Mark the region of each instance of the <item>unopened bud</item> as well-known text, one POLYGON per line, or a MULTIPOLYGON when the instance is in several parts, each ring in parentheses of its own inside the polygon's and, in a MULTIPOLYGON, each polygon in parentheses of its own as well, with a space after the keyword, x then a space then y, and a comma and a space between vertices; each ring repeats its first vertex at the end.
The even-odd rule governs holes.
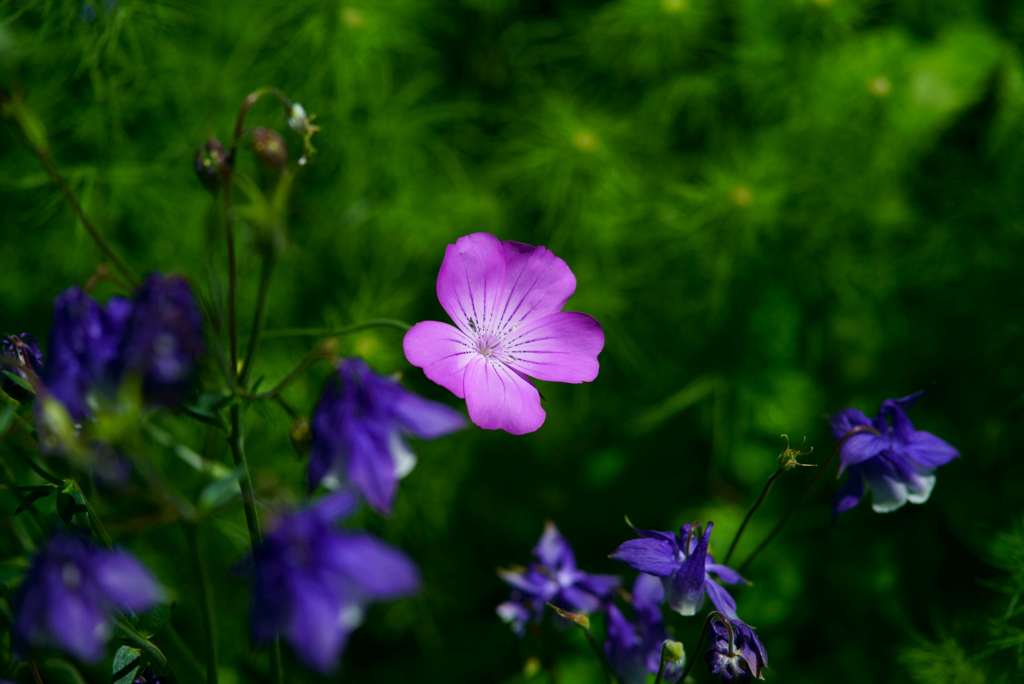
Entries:
POLYGON ((798 451, 806 441, 806 436, 803 440, 796 448, 791 448, 788 435, 784 434, 780 436, 785 439, 787 443, 785 450, 778 456, 778 464, 779 468, 787 471, 799 466, 814 466, 817 464, 807 464, 798 462, 797 457, 809 455, 813 452, 813 446, 806 452, 798 451))
POLYGON ((223 184, 223 174, 228 162, 228 153, 220 141, 216 138, 211 136, 204 144, 197 149, 194 159, 194 170, 199 180, 209 192, 216 194, 223 184))
POLYGON ((311 434, 309 421, 303 417, 299 417, 293 423, 289 431, 289 439, 294 450, 300 458, 304 458, 309 452, 311 441, 311 434))
POLYGON ((264 127, 258 127, 252 131, 252 149, 258 160, 279 173, 283 172, 288 162, 288 149, 281 135, 275 130, 264 127))
POLYGON ((669 640, 663 641, 662 656, 662 660, 668 663, 682 663, 685 658, 684 648, 681 642, 669 640))
POLYGON ((550 603, 547 604, 561 617, 584 629, 590 629, 590 621, 588 615, 566 611, 550 603))
POLYGON ((306 112, 303 106, 298 103, 293 103, 291 108, 288 113, 288 123, 291 128, 300 135, 304 133, 309 125, 309 120, 306 112))

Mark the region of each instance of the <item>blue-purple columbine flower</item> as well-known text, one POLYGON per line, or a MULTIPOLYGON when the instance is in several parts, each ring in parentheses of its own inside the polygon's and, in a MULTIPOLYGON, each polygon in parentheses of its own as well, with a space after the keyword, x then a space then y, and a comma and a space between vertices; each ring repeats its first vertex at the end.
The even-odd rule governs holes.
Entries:
POLYGON ((135 293, 132 314, 128 320, 115 371, 139 374, 143 382, 143 395, 149 403, 164 406, 174 406, 186 398, 204 348, 202 328, 203 317, 190 286, 184 278, 177 276, 165 277, 155 272, 147 278, 135 293))
POLYGON ((144 399, 149 403, 166 406, 178 403, 185 398, 203 351, 202 316, 190 287, 183 278, 152 273, 138 289, 133 300, 114 296, 103 307, 78 287, 71 287, 59 295, 54 303, 54 319, 42 379, 47 390, 65 406, 75 421, 91 417, 98 396, 114 396, 125 374, 135 374, 141 378, 144 399))
MULTIPOLYGON (((631 600, 635 618, 631 623, 612 601, 606 604, 607 636, 604 646, 604 652, 609 664, 619 680, 624 684, 645 684, 649 673, 657 673, 660 667, 663 643, 669 638, 660 608, 665 596, 661 579, 642 572, 633 584, 631 600)), ((663 681, 676 682, 682 674, 683 662, 674 662, 667 665, 663 681)))
MULTIPOLYGON (((0 340, 0 371, 5 371, 25 380, 30 379, 26 370, 17 366, 3 363, 3 358, 7 357, 32 370, 37 377, 41 375, 43 367, 43 356, 35 337, 27 332, 17 336, 13 336, 0 340)), ((23 404, 35 395, 5 375, 0 375, 0 388, 11 397, 23 404)))
POLYGON ((509 600, 499 605, 496 612, 519 636, 523 636, 528 622, 539 623, 543 616, 546 604, 550 603, 567 611, 579 613, 592 613, 600 610, 603 603, 622 582, 618 576, 588 574, 578 569, 572 548, 553 523, 549 521, 533 553, 537 560, 524 569, 510 570, 499 570, 499 577, 514 589, 509 600))
POLYGON ((366 532, 336 529, 336 523, 350 515, 358 504, 357 496, 349 492, 337 492, 322 499, 314 506, 281 515, 245 564, 251 583, 250 629, 253 642, 261 645, 280 635, 288 641, 296 655, 307 667, 326 675, 336 670, 350 633, 361 624, 369 603, 412 596, 420 589, 420 579, 417 567, 403 552, 380 541, 366 532))
POLYGON ((103 658, 111 632, 111 618, 119 610, 145 611, 160 603, 162 596, 161 587, 151 573, 135 558, 123 550, 98 548, 76 536, 61 532, 41 549, 27 573, 15 599, 12 639, 15 650, 25 655, 30 648, 51 648, 71 655, 85 662, 94 663, 103 658))
POLYGON ((97 392, 112 393, 116 390, 116 379, 112 370, 118 354, 127 321, 132 311, 132 303, 124 297, 113 297, 103 307, 76 285, 64 291, 55 299, 53 307, 54 319, 49 341, 42 379, 49 393, 61 402, 76 421, 81 421, 92 414, 90 396, 97 392))
POLYGON ((730 619, 728 628, 720 619, 713 621, 708 630, 709 648, 705 654, 711 674, 718 674, 725 680, 748 681, 753 678, 764 680, 761 670, 767 668, 767 653, 753 629, 738 619, 730 619))
POLYGON ((839 456, 839 473, 849 469, 849 476, 833 499, 833 518, 857 505, 863 497, 866 483, 872 491, 872 508, 879 513, 892 512, 909 502, 917 504, 927 501, 936 482, 935 469, 959 457, 959 451, 930 432, 916 430, 905 413, 925 392, 921 391, 903 398, 883 400, 876 418, 870 419, 858 409, 845 409, 829 417, 832 436, 839 441, 852 430, 862 428, 861 432, 850 435, 842 444, 839 456))
POLYGON ((398 481, 414 469, 416 458, 404 439, 409 436, 432 440, 463 428, 466 422, 462 415, 448 406, 425 399, 403 388, 396 379, 375 374, 361 358, 349 358, 341 362, 338 372, 329 379, 311 418, 312 439, 308 475, 311 491, 321 484, 333 487, 346 482, 354 485, 373 508, 386 514, 391 512, 397 492, 398 481))
POLYGON ((682 615, 693 615, 703 607, 706 592, 718 610, 732 618, 736 618, 736 604, 732 597, 714 578, 731 585, 746 582, 736 571, 724 565, 716 564, 708 551, 709 540, 714 524, 709 521, 705 533, 699 537, 699 526, 683 525, 678 533, 633 529, 641 538, 624 542, 610 557, 623 562, 637 570, 662 578, 669 606, 682 615))
POLYGON ((156 676, 151 667, 148 667, 144 672, 140 673, 133 679, 132 684, 169 684, 169 680, 162 676, 156 676))

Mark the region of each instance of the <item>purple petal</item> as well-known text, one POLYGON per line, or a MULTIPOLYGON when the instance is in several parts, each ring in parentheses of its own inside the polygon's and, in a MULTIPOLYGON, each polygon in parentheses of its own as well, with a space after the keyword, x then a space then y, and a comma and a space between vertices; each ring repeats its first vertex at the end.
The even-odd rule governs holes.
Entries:
POLYGON ((842 474, 847 468, 863 462, 876 456, 889 445, 889 440, 883 437, 879 437, 873 434, 864 432, 855 434, 846 440, 842 445, 839 456, 839 467, 838 474, 842 474))
POLYGON ((685 560, 671 578, 667 593, 670 607, 683 615, 693 615, 703 606, 706 577, 705 566, 710 535, 714 524, 709 522, 706 531, 694 550, 685 560))
POLYGON ((853 408, 849 408, 838 412, 829 416, 828 420, 833 438, 838 441, 850 430, 861 425, 872 425, 871 421, 862 411, 853 408))
POLYGON ((565 262, 543 246, 536 247, 518 242, 506 241, 501 244, 506 264, 505 287, 502 306, 496 330, 503 329, 560 311, 576 289, 576 279, 565 262))
POLYGON ((909 495, 906 484, 896 479, 898 476, 892 464, 883 459, 879 458, 864 463, 863 469, 864 477, 872 492, 872 509, 879 513, 887 513, 897 510, 907 503, 909 495))
POLYGON ((512 587, 533 596, 538 596, 548 600, 557 592, 558 586, 555 580, 532 570, 528 571, 513 571, 500 569, 496 572, 502 580, 512 587))
POLYGON ((598 355, 604 345, 604 333, 598 321, 588 314, 573 312, 558 312, 537 320, 527 323, 510 335, 503 345, 503 353, 511 357, 510 364, 521 372, 541 380, 572 383, 589 382, 597 377, 599 369, 598 355))
POLYGON ((902 439, 901 450, 907 458, 921 466, 933 468, 945 465, 960 456, 958 450, 933 434, 925 431, 914 431, 908 434, 901 435, 902 439))
POLYGON ((427 378, 447 389, 460 398, 465 398, 464 385, 467 363, 478 356, 474 343, 467 335, 457 328, 448 324, 434 321, 425 321, 417 324, 407 332, 403 340, 403 348, 407 359, 412 365, 422 368, 427 378))
POLYGON ((405 430, 422 439, 434 439, 457 431, 465 427, 466 419, 461 413, 444 404, 428 400, 402 388, 394 398, 391 409, 397 419, 405 430))
POLYGON ((574 612, 589 613, 597 612, 601 606, 601 601, 595 596, 581 588, 576 586, 570 586, 568 587, 563 587, 552 601, 553 603, 561 608, 574 612))
POLYGON ((295 574, 290 578, 292 599, 288 620, 285 630, 289 643, 299 660, 309 667, 325 675, 332 674, 337 668, 340 655, 350 631, 358 621, 350 618, 343 613, 344 609, 324 585, 302 574, 295 574))
POLYGON ((547 413, 541 408, 539 393, 531 384, 500 362, 488 360, 479 355, 467 366, 464 389, 470 418, 478 426, 485 429, 502 429, 512 434, 524 434, 535 431, 543 424, 547 413))
POLYGON ((544 531, 538 543, 533 550, 533 554, 546 566, 553 569, 573 571, 577 568, 572 548, 553 522, 549 521, 545 525, 544 531))
POLYGON ((615 589, 621 585, 621 578, 613 575, 606 575, 588 574, 584 573, 582 578, 578 580, 577 585, 594 595, 602 598, 610 595, 615 589))
POLYGON ((360 597, 376 600, 386 600, 414 595, 420 588, 420 575, 415 563, 402 551, 380 541, 368 534, 357 532, 346 532, 328 540, 321 541, 326 563, 333 569, 342 573, 360 597))
POLYGON ((706 563, 706 572, 715 573, 720 580, 728 584, 748 583, 738 572, 727 566, 713 563, 706 563))
POLYGON ((146 611, 162 601, 163 593, 159 584, 146 567, 136 559, 123 552, 115 550, 98 552, 93 559, 93 570, 95 580, 106 593, 110 600, 118 606, 138 612, 146 611))
POLYGON ((398 480, 389 437, 374 425, 366 421, 347 424, 349 429, 346 441, 347 450, 347 477, 359 490, 369 505, 381 513, 390 514, 397 491, 398 480))
POLYGON ((506 260, 502 245, 496 237, 487 233, 476 233, 459 238, 455 244, 447 247, 437 280, 437 296, 443 308, 463 332, 470 334, 478 329, 493 329, 503 309, 506 272, 506 260))
MULTIPOLYGON (((660 577, 672 576, 680 565, 677 563, 674 546, 662 539, 643 538, 626 541, 614 552, 609 557, 623 562, 639 571, 660 577)), ((700 570, 703 578, 703 565, 700 570)))
POLYGON ((326 525, 332 525, 337 522, 348 518, 355 512, 359 504, 359 498, 355 493, 347 490, 333 493, 320 499, 312 509, 320 520, 326 525))
POLYGON ((632 588, 632 604, 637 611, 656 609, 664 600, 665 596, 664 585, 658 577, 645 573, 640 573, 637 577, 632 588))
POLYGON ((48 632, 60 649, 87 663, 97 663, 104 655, 106 643, 110 635, 110 630, 107 618, 97 601, 89 599, 84 591, 72 591, 67 589, 60 576, 61 569, 58 565, 50 568, 46 578, 47 602, 45 619, 48 632))
POLYGON ((904 397, 896 399, 888 399, 883 402, 878 413, 883 414, 888 409, 894 405, 904 411, 912 407, 928 391, 925 389, 904 397))
POLYGON ((843 484, 834 497, 832 502, 833 516, 833 522, 838 515, 853 508, 860 503, 864 493, 864 482, 862 472, 862 468, 858 466, 850 469, 847 479, 843 484))
POLYGON ((709 597, 717 609, 731 619, 737 618, 735 601, 724 587, 709 579, 704 585, 709 597))

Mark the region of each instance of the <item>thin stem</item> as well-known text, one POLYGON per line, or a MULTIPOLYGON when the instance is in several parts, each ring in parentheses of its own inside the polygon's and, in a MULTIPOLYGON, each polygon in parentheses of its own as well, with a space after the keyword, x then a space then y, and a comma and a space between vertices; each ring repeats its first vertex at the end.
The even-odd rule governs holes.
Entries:
POLYGON ((228 254, 229 286, 229 299, 228 304, 229 314, 230 380, 232 386, 237 385, 238 361, 237 322, 236 302, 237 294, 237 268, 233 221, 231 213, 231 194, 233 177, 234 149, 233 147, 224 172, 224 201, 225 231, 228 254))
POLYGON ((736 533, 723 562, 724 565, 728 565, 730 560, 745 529, 759 507, 763 504, 774 482, 783 472, 783 468, 779 468, 770 475, 759 497, 748 511, 741 525, 736 533))
POLYGON ((124 616, 118 615, 116 618, 116 626, 121 633, 122 638, 131 645, 147 653, 153 660, 157 662, 164 673, 166 673, 172 684, 177 684, 177 681, 172 672, 165 656, 157 646, 137 632, 124 616))
POLYGON ((34 659, 30 659, 29 661, 32 674, 36 684, 43 684, 43 681, 41 677, 35 662, 34 659))
POLYGON ((590 646, 599 660, 601 664, 607 683, 612 684, 615 680, 612 674, 611 669, 600 647, 596 642, 589 628, 584 628, 585 635, 590 646))
POLYGON ((176 651, 179 657, 177 662, 184 663, 190 671, 188 681, 200 681, 204 675, 202 666, 196 657, 174 627, 172 623, 168 623, 161 633, 167 640, 166 646, 176 651))
POLYGON ((661 684, 666 670, 667 662, 664 656, 661 659, 659 667, 654 684, 661 684))
MULTIPOLYGON (((82 494, 82 499, 85 505, 89 519, 91 528, 100 539, 103 544, 107 547, 113 547, 113 541, 103 525, 88 499, 82 494)), ((76 488, 81 492, 81 488, 75 483, 76 488)))
POLYGON ((260 401, 274 398, 291 384, 296 381, 305 370, 319 359, 324 358, 330 354, 329 345, 320 344, 304 356, 296 366, 292 369, 275 385, 269 390, 265 392, 253 395, 240 390, 239 395, 247 399, 260 401))
POLYGON ((391 327, 407 331, 412 327, 405 322, 395 319, 381 318, 337 329, 323 328, 283 328, 265 331, 262 336, 264 340, 271 339, 293 337, 336 337, 375 327, 391 327))
POLYGON ((708 631, 712 622, 717 619, 725 623, 730 634, 732 633, 732 627, 725 615, 717 611, 711 611, 708 615, 701 630, 697 645, 690 658, 678 682, 685 682, 697 661, 697 657, 702 647, 708 631))
POLYGON ((839 452, 843 444, 854 435, 862 433, 870 433, 880 437, 879 432, 869 425, 860 425, 851 429, 840 438, 828 458, 817 472, 811 482, 803 491, 794 504, 789 510, 776 524, 755 550, 751 553, 737 570, 741 573, 772 540, 785 525, 799 508, 808 495, 813 489, 826 471, 830 463, 839 452))
POLYGON ((271 278, 276 259, 274 255, 270 254, 264 260, 260 280, 258 297, 249 342, 245 359, 243 363, 239 381, 240 386, 244 386, 249 375, 258 343, 262 327, 265 321, 265 310, 271 278))
MULTIPOLYGON (((244 442, 244 425, 242 415, 241 406, 237 403, 230 407, 231 433, 229 437, 229 444, 236 467, 241 469, 239 484, 250 538, 251 546, 254 550, 262 543, 262 535, 260 530, 251 477, 245 453, 244 442)), ((280 645, 279 639, 275 639, 271 646, 270 657, 272 671, 277 684, 283 684, 283 669, 281 664, 280 645)))
POLYGON ((208 565, 201 546, 198 527, 194 525, 185 523, 183 527, 196 573, 200 591, 200 605, 206 636, 206 676, 207 684, 217 684, 218 678, 216 630, 213 607, 212 588, 209 576, 208 565))
POLYGON ((47 151, 33 148, 34 151, 52 180, 64 197, 97 246, 104 255, 121 273, 125 278, 133 289, 138 283, 138 279, 132 270, 110 246, 89 219, 75 196, 72 192, 47 151))

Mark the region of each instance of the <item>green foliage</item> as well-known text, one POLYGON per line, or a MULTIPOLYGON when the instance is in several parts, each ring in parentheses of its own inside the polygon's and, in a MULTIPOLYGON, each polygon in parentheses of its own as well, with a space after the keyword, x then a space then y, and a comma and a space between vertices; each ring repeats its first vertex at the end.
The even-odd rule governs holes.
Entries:
MULTIPOLYGON (((492 612, 507 593, 492 569, 526 559, 547 518, 557 521, 588 571, 623 572, 605 556, 630 534, 621 517, 657 530, 711 516, 719 555, 776 463, 780 433, 807 437, 819 464, 833 445, 822 416, 850 405, 871 413, 882 399, 933 386, 910 418, 960 448, 963 458, 940 471, 931 501, 880 517, 863 505, 829 528, 829 483, 750 569, 755 586, 736 590, 742 616, 758 630, 770 653, 769 677, 789 682, 1012 681, 1021 669, 1021 529, 1000 536, 992 555, 1010 579, 994 592, 985 544, 1024 508, 1021 418, 1024 405, 1022 290, 1024 142, 1024 9, 1019 3, 905 0, 609 0, 412 0, 228 2, 33 0, 0 4, 0 89, 25 99, 0 128, 0 332, 31 332, 45 341, 55 294, 93 275, 101 255, 25 143, 46 144, 87 214, 137 272, 172 269, 188 276, 209 306, 212 359, 204 381, 225 365, 225 249, 218 207, 191 173, 192 154, 211 132, 226 141, 241 100, 257 86, 276 85, 316 116, 318 155, 284 187, 242 152, 239 224, 240 327, 247 338, 259 280, 260 250, 281 247, 267 311, 268 328, 336 328, 377 317, 442 320, 433 285, 445 245, 474 230, 549 247, 568 262, 579 282, 569 308, 595 314, 608 333, 599 380, 586 386, 543 385, 549 419, 539 432, 522 438, 471 430, 441 442, 416 444, 419 462, 388 521, 363 511, 354 522, 407 549, 423 569, 426 589, 418 599, 374 608, 348 648, 341 679, 357 682, 595 681, 600 675, 583 641, 545 627, 545 639, 518 641, 492 612), (520 674, 531 657, 541 664, 536 680, 520 674)), ((257 681, 267 673, 266 656, 248 645, 246 585, 230 572, 249 543, 223 431, 228 397, 210 393, 189 407, 210 422, 202 428, 164 417, 122 426, 140 452, 213 518, 208 542, 223 680, 257 681)), ((179 662, 204 652, 196 584, 173 507, 151 500, 137 481, 122 496, 82 483, 113 537, 131 547, 175 594, 177 609, 153 641, 179 662)), ((262 512, 305 495, 304 466, 288 442, 293 416, 275 403, 247 408, 249 456, 262 512)), ((404 361, 399 331, 378 328, 344 337, 340 346, 433 399, 451 400, 404 361)), ((743 559, 813 475, 809 467, 784 474, 751 525, 736 555, 743 559)), ((306 355, 315 339, 266 338, 251 376, 266 390, 306 355)), ((0 535, 0 558, 15 558, 47 531, 28 509, 0 535)), ((308 418, 329 369, 316 365, 284 394, 289 405, 308 418)), ((297 160, 302 140, 285 126, 279 105, 259 101, 248 123, 277 128, 297 160)), ((697 625, 679 618, 675 636, 692 649, 697 625)), ((8 465, 19 484, 39 483, 13 456, 8 465)), ((288 682, 315 682, 286 654, 288 682)), ((111 660, 84 675, 107 682, 111 660)), ((12 513, 21 502, 3 490, 0 505, 12 513)), ((107 281, 95 291, 101 300, 122 290, 107 281)), ((90 514, 63 508, 85 527, 90 514)), ((33 505, 52 518, 51 498, 33 505)))

